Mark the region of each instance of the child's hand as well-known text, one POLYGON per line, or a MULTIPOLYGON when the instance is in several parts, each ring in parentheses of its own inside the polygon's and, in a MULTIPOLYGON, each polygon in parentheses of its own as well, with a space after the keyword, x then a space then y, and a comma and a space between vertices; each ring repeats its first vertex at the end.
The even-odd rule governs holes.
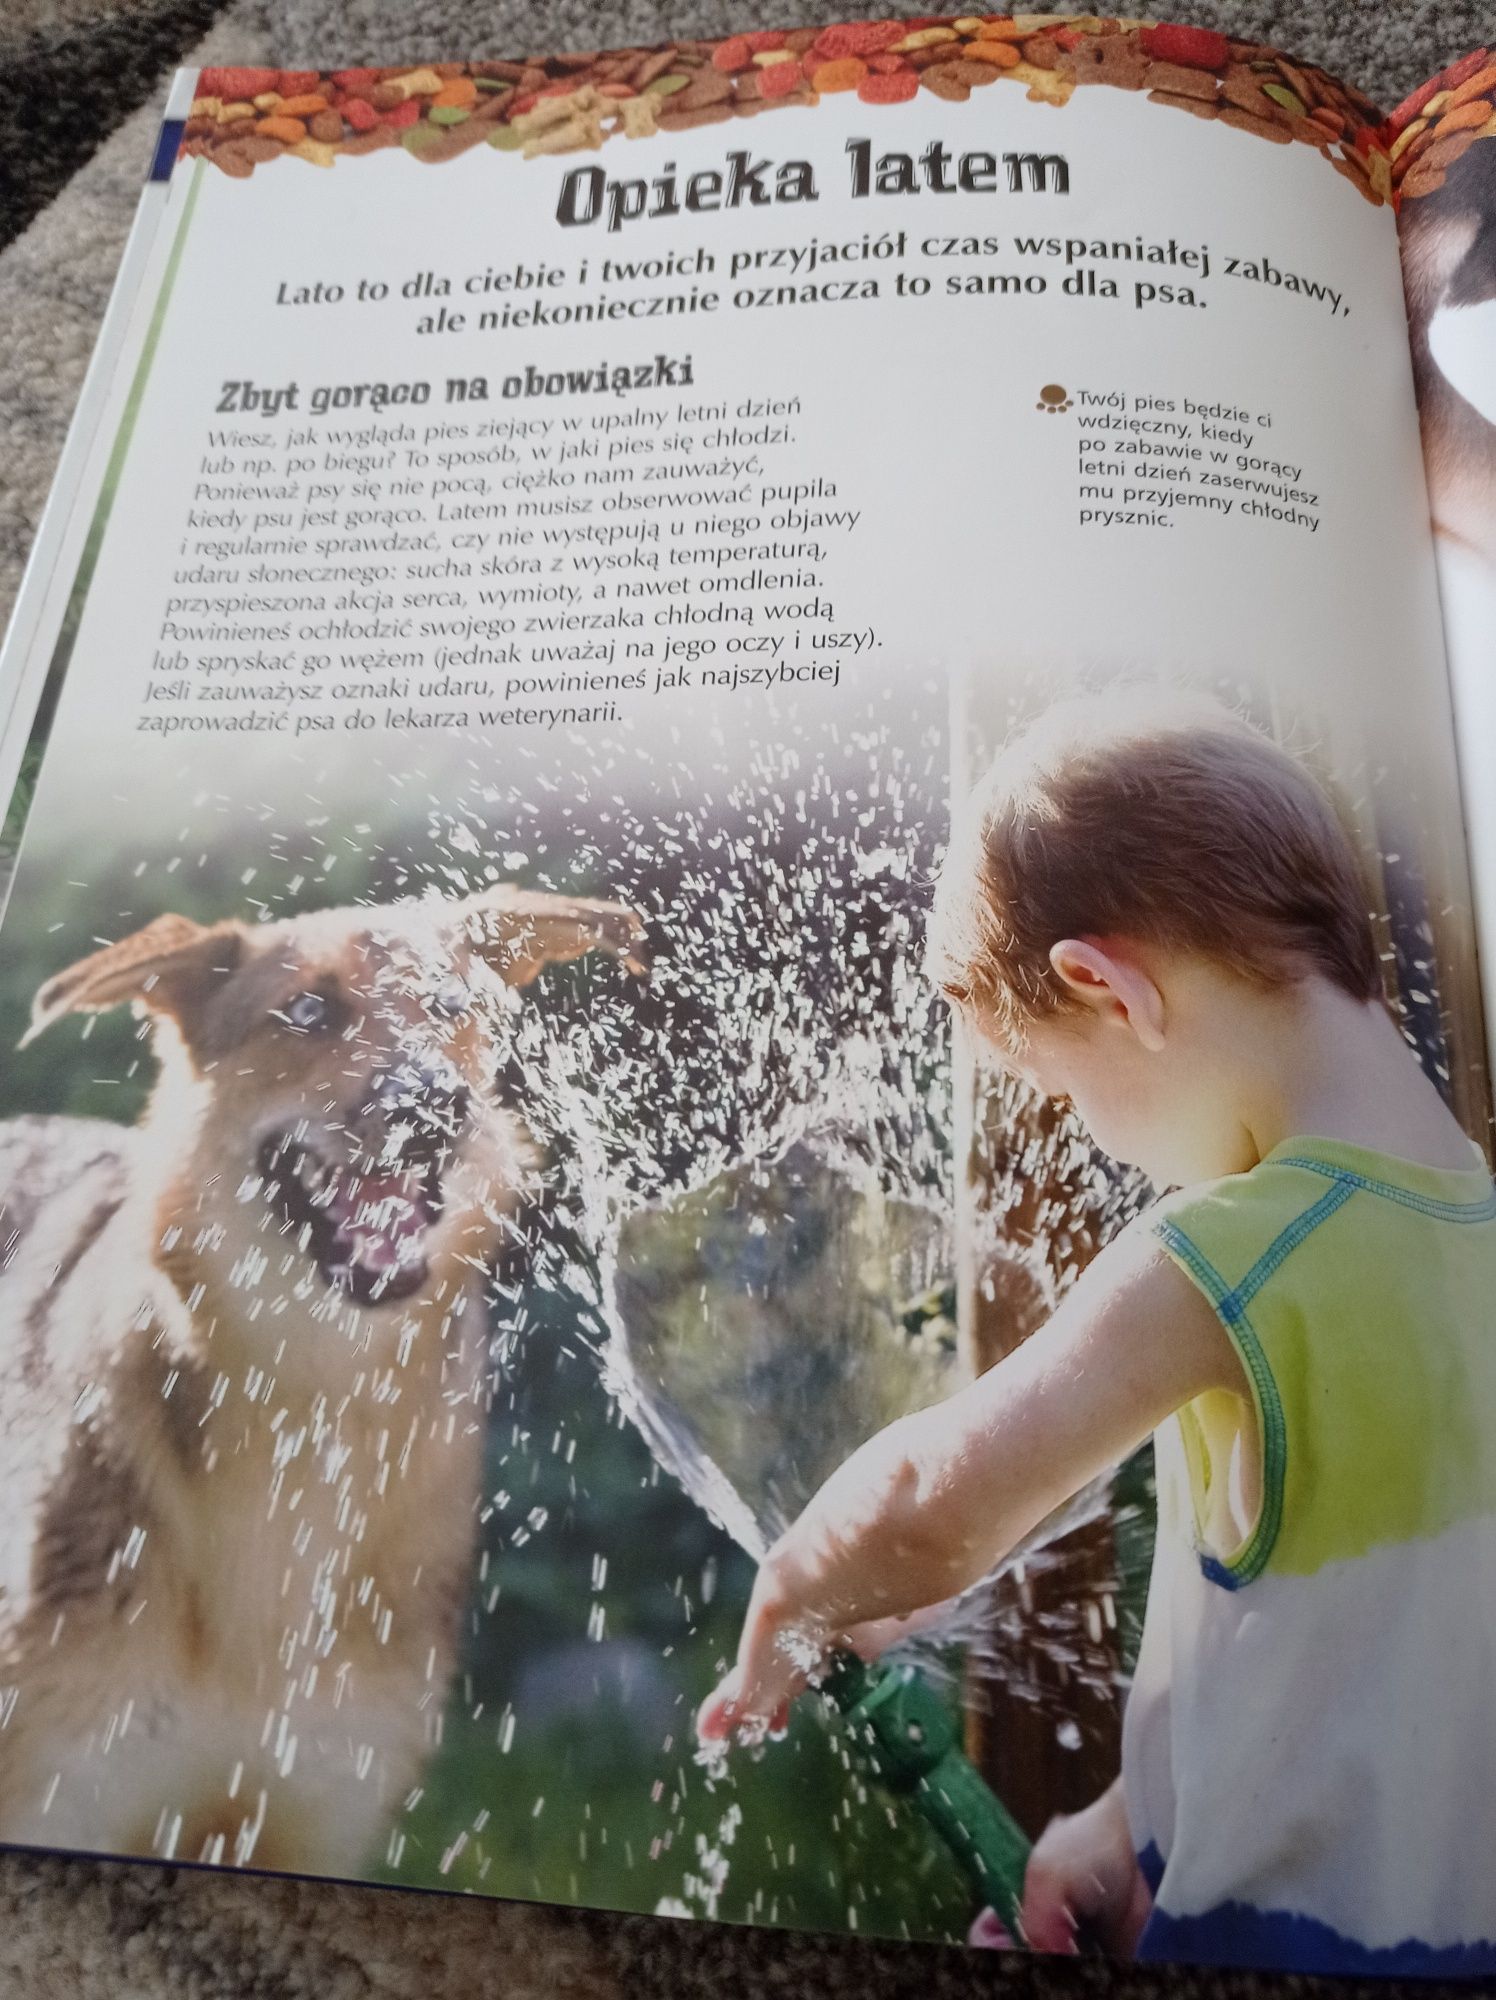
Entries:
POLYGON ((886 1649, 918 1628, 923 1619, 936 1619, 947 1607, 943 1604, 907 1619, 890 1617, 861 1624, 832 1640, 807 1621, 796 1630, 780 1630, 774 1642, 783 1652, 782 1692, 775 1698, 780 1679, 748 1681, 741 1665, 734 1667, 702 1705, 697 1718, 698 1735, 704 1743, 726 1741, 739 1731, 750 1738, 761 1732, 776 1736, 787 1727, 790 1701, 804 1690, 834 1644, 844 1646, 869 1662, 879 1657, 886 1649))
POLYGON ((943 1595, 938 1568, 927 1577, 915 1549, 892 1538, 915 1476, 910 1453, 916 1422, 906 1418, 869 1441, 830 1478, 795 1524, 769 1552, 759 1570, 742 1630, 737 1663, 698 1713, 698 1732, 704 1741, 722 1741, 741 1731, 749 1735, 782 1727, 789 1702, 806 1687, 835 1645, 845 1645, 873 1659, 908 1628, 904 1613, 943 1595))
MULTIPOLYGON (((1081 1813, 1053 1819, 1033 1849, 1027 1869, 1021 1920, 1024 1942, 1033 1950, 1072 1954, 1078 1950, 1081 1936, 1114 1956, 1132 1957, 1151 1908, 1151 1897, 1136 1860, 1118 1781, 1081 1813)), ((973 1925, 970 1942, 1011 1949, 1012 1941, 993 1922, 988 1910, 973 1925)))
POLYGON ((767 1554, 755 1583, 734 1670, 703 1706, 697 1725, 705 1741, 772 1729, 835 1645, 865 1639, 874 1653, 892 1637, 887 1621, 899 1621, 972 1587, 1053 1508, 1102 1471, 1120 1462, 1163 1418, 1209 1388, 1249 1395, 1240 1360, 1209 1304, 1144 1231, 1122 1235, 1083 1273, 1048 1325, 985 1375, 931 1408, 900 1419, 866 1442, 819 1490, 801 1516, 767 1554))

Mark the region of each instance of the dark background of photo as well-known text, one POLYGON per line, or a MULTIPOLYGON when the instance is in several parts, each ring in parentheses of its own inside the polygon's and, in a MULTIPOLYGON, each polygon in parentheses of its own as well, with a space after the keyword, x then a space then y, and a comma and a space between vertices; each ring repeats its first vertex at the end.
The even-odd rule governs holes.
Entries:
MULTIPOLYGON (((114 1864, 0 1856, 0 1993, 22 1995, 273 1995, 580 1994, 592 1996, 679 1994, 889 1995, 1005 1988, 1018 1993, 1261 1994, 1286 1990, 1273 1980, 969 1957, 955 1952, 588 1914, 114 1864)), ((702 0, 673 11, 638 0, 525 6, 511 0, 9 0, 0 33, 0 436, 0 608, 7 609, 37 523, 126 233, 170 69, 180 61, 386 61, 454 53, 493 55, 730 31, 746 18, 734 0, 702 0)), ((1275 42, 1336 69, 1388 103, 1496 29, 1496 20, 1475 4, 1260 4, 1197 0, 1187 18, 1275 42)), ((760 0, 752 26, 838 18, 846 9, 760 0)), ((569 1399, 564 1368, 535 1390, 548 1410, 569 1399)), ((711 1553, 705 1542, 679 1550, 683 1569, 711 1553)))

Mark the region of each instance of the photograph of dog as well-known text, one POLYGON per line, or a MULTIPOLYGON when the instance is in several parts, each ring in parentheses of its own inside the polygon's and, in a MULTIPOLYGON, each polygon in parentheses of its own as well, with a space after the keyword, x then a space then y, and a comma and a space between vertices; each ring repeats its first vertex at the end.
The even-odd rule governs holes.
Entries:
POLYGON ((1471 147, 1450 169, 1445 187, 1404 205, 1399 224, 1412 349, 1430 498, 1436 530, 1449 547, 1470 553, 1496 580, 1496 422, 1491 421, 1496 384, 1489 330, 1482 340, 1452 341, 1448 336, 1463 324, 1473 327, 1472 313, 1496 314, 1496 146, 1483 141, 1471 147), (1480 404, 1462 390, 1482 391, 1460 363, 1467 361, 1479 373, 1483 358, 1486 377, 1480 404))
POLYGON ((499 1079, 526 990, 548 964, 602 951, 643 974, 642 921, 624 904, 499 887, 470 896, 333 908, 254 926, 164 915, 51 976, 35 995, 28 1041, 69 1013, 135 1008, 161 1072, 144 1119, 134 1128, 78 1117, 20 1117, 0 1130, 0 1841, 330 1874, 357 1872, 422 1769, 442 1709, 470 1575, 492 1361, 483 1294, 491 1265, 520 1236, 542 1149, 499 1079))

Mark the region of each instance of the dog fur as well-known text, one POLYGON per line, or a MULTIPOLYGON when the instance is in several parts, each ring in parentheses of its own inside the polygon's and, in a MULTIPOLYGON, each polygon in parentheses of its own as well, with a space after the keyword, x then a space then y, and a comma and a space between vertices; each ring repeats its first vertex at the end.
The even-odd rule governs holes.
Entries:
POLYGON ((132 1005, 149 1021, 161 1077, 137 1128, 69 1118, 24 1118, 0 1128, 0 1840, 335 1874, 369 1863, 435 1738, 468 1591, 490 1375, 484 1277, 536 1180, 538 1152, 521 1116, 495 1093, 521 992, 547 963, 602 949, 641 971, 639 919, 623 906, 501 888, 468 898, 329 910, 253 928, 166 915, 58 973, 36 995, 32 1035, 68 1012, 132 1005))
POLYGON ((1447 381, 1434 358, 1430 344, 1430 327, 1441 308, 1476 305, 1496 297, 1496 145, 1482 141, 1471 148, 1450 170, 1446 187, 1404 205, 1400 221, 1403 269, 1428 484, 1436 532, 1450 545, 1470 551, 1491 571, 1496 573, 1496 428, 1447 381))

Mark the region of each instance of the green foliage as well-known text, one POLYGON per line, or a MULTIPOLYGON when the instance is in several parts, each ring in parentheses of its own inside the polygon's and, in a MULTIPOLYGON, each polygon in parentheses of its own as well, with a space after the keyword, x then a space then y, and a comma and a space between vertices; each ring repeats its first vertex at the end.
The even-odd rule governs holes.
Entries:
POLYGON ((893 1806, 846 1771, 835 1727, 807 1709, 797 1717, 788 1738, 714 1779, 692 1762, 687 1744, 678 1737, 668 1750, 633 1731, 626 1711, 599 1702, 582 1729, 561 1722, 532 1736, 517 1728, 509 1754, 497 1751, 497 1728, 483 1731, 451 1718, 444 1748, 419 1798, 399 1823, 404 1842, 398 1863, 375 1867, 373 1880, 481 1891, 608 1908, 649 1911, 662 1907, 732 1920, 959 1940, 971 1918, 969 1893, 946 1852, 911 1811, 893 1806), (713 1851, 727 1862, 719 1893, 711 1894, 713 1851))
POLYGON ((789 1736, 712 1774, 693 1762, 692 1714, 732 1654, 752 1578, 751 1562, 656 1470, 638 1433, 619 1417, 576 1333, 586 1309, 538 1289, 526 1300, 527 1340, 512 1354, 488 1453, 488 1513, 466 1663, 444 1718, 442 1748, 396 1831, 396 1847, 374 1866, 378 1879, 647 1911, 664 1902, 727 1918, 933 1937, 961 1936, 971 1914, 965 1883, 949 1856, 910 1807, 895 1804, 851 1767, 840 1723, 802 1702, 789 1736), (707 1890, 713 1851, 728 1863, 719 1896, 707 1890))
POLYGON ((896 1807, 849 1769, 841 1727, 803 1703, 789 1738, 710 1776, 693 1762, 692 1715, 733 1654, 754 1566, 656 1467, 638 1433, 607 1395, 593 1348, 604 1332, 584 1299, 562 1287, 532 1281, 514 1314, 526 1330, 505 1357, 487 1457, 479 1566, 463 1666, 443 1721, 443 1742, 418 1798, 397 1826, 397 1859, 375 1860, 379 1878, 649 1911, 667 1899, 706 1914, 710 1898, 685 1886, 706 1872, 700 1855, 730 1840, 725 1888, 710 1906, 725 1917, 919 1935, 959 1935, 971 1912, 960 1872, 910 1808, 896 1807))

